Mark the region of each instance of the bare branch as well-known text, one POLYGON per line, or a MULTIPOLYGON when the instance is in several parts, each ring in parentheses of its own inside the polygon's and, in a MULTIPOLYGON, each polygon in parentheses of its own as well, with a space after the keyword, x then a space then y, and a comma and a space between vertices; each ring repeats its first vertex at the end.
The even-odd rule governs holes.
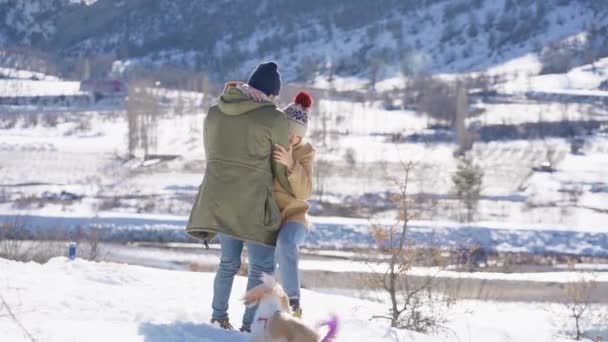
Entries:
POLYGON ((27 337, 30 341, 35 342, 36 340, 27 329, 18 319, 15 315, 6 301, 2 294, 0 294, 0 309, 5 308, 8 314, 13 321, 17 324, 27 337))

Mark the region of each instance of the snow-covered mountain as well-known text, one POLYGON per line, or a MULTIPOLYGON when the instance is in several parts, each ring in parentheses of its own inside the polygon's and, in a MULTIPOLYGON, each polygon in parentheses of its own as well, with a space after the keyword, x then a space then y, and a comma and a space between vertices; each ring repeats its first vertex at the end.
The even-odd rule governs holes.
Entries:
POLYGON ((26 1, 0 0, 0 36, 4 35, 11 42, 69 55, 82 55, 110 53, 120 58, 142 62, 179 64, 218 75, 240 77, 262 59, 276 59, 284 65, 283 72, 287 79, 311 79, 316 73, 375 78, 391 77, 400 72, 413 73, 422 71, 455 72, 484 69, 530 52, 545 50, 547 62, 558 63, 561 55, 555 56, 551 52, 562 50, 575 53, 578 58, 569 58, 570 63, 607 54, 608 2, 589 0, 387 0, 371 2, 365 0, 331 1, 268 0, 257 2, 245 0, 226 1, 164 0, 129 1, 119 0, 79 1, 71 0, 34 0, 26 1))

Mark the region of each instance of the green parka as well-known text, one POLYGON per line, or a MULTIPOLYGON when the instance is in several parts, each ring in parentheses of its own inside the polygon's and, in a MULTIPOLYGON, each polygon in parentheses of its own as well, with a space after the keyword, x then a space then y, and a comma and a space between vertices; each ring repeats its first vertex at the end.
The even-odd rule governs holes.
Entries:
POLYGON ((273 196, 273 180, 275 176, 282 186, 291 191, 286 167, 274 161, 272 157, 273 145, 278 144, 289 147, 287 120, 284 113, 271 102, 256 102, 234 87, 227 87, 216 106, 211 107, 204 123, 204 143, 207 161, 204 178, 189 217, 186 230, 190 236, 203 240, 210 240, 217 232, 243 240, 272 246, 276 244, 277 235, 281 222, 281 214, 273 196))

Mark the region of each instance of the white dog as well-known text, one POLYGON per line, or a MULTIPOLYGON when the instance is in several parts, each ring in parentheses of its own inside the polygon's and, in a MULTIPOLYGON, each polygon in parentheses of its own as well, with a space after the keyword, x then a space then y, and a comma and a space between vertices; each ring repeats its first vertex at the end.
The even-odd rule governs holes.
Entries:
POLYGON ((328 334, 322 340, 318 333, 306 325, 299 319, 293 317, 291 311, 289 304, 289 300, 283 289, 272 276, 264 274, 262 284, 252 289, 245 294, 244 301, 247 306, 259 305, 255 315, 251 333, 250 341, 255 342, 329 342, 334 340, 337 332, 337 319, 335 316, 323 325, 328 325, 329 329, 328 334))

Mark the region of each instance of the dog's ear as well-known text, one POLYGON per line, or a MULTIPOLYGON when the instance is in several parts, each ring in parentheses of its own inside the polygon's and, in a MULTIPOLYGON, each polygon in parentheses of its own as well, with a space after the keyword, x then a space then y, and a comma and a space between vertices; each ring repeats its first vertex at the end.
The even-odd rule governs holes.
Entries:
POLYGON ((283 292, 280 298, 280 302, 285 312, 291 313, 292 312, 291 308, 289 304, 289 300, 286 294, 283 292))
POLYGON ((266 291, 266 286, 262 284, 248 291, 245 295, 243 299, 244 302, 246 306, 253 306, 257 304, 262 298, 264 295, 266 291))
POLYGON ((272 290, 272 292, 279 300, 279 302, 284 312, 288 312, 291 313, 291 308, 289 303, 289 299, 287 295, 281 286, 277 284, 272 290))

